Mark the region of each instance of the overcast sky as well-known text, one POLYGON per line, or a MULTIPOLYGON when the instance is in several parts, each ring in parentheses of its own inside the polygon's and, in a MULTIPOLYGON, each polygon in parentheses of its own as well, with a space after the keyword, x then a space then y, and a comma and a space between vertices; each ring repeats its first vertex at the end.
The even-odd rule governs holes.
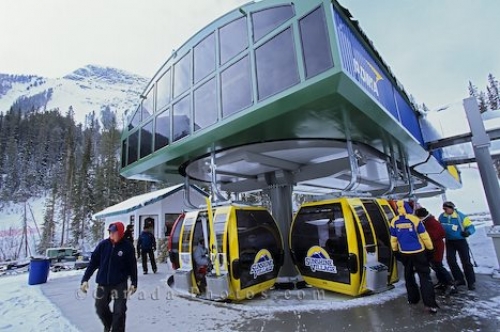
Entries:
MULTIPOLYGON (((230 10, 249 1, 243 0, 75 0, 0 0, 0 73, 19 74, 36 74, 49 77, 60 77, 78 68, 88 64, 111 66, 149 77, 153 76, 175 48, 179 47, 194 33, 230 10)), ((408 93, 413 94, 419 103, 424 102, 432 109, 451 103, 457 103, 467 96, 467 84, 470 79, 484 91, 488 72, 500 77, 500 44, 498 36, 500 32, 500 1, 496 0, 340 0, 360 22, 361 26, 408 93)))
POLYGON ((195 33, 214 20, 240 5, 249 2, 245 0, 60 0, 0 0, 0 73, 19 74, 36 74, 49 77, 60 77, 88 64, 111 66, 148 77, 152 77, 170 55, 173 49, 177 48, 195 33))

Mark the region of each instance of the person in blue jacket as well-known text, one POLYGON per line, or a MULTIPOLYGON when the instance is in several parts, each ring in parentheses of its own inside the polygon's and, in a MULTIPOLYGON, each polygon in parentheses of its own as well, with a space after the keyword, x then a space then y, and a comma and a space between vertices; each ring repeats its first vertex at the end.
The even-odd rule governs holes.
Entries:
POLYGON ((148 221, 148 217, 145 222, 144 228, 139 237, 137 244, 137 257, 140 258, 142 254, 142 263, 143 273, 146 274, 148 273, 148 266, 147 262, 149 257, 153 273, 157 273, 157 267, 155 259, 156 241, 155 237, 150 229, 151 225, 148 221))
POLYGON ((475 281, 476 281, 474 269, 470 257, 470 249, 468 244, 466 238, 475 232, 475 228, 468 216, 457 210, 454 203, 450 201, 445 201, 442 206, 444 211, 439 217, 439 221, 445 230, 446 236, 446 258, 457 286, 464 285, 466 279, 469 290, 475 290, 475 281), (457 252, 460 258, 464 270, 463 274, 457 262, 456 256, 457 252))
POLYGON ((393 218, 390 223, 391 245, 394 255, 400 259, 404 266, 405 285, 407 290, 407 298, 409 304, 416 304, 422 299, 427 311, 432 314, 437 313, 438 307, 435 297, 434 287, 430 275, 430 268, 427 257, 427 251, 434 250, 433 244, 422 222, 415 216, 407 213, 405 206, 403 201, 397 201, 398 215, 393 218), (415 277, 415 272, 419 275, 420 289, 417 284, 415 277))
POLYGON ((109 225, 109 238, 100 242, 94 250, 91 256, 90 262, 82 278, 80 289, 83 293, 87 293, 89 286, 88 282, 92 275, 97 270, 96 282, 98 285, 95 295, 95 305, 97 314, 104 325, 104 331, 125 331, 126 312, 127 308, 126 303, 128 297, 135 293, 137 289, 137 265, 134 247, 130 242, 124 239, 124 225, 120 222, 115 222, 109 225), (109 305, 113 299, 113 311, 111 311, 109 305), (130 287, 128 287, 128 281, 129 277, 131 281, 130 287))

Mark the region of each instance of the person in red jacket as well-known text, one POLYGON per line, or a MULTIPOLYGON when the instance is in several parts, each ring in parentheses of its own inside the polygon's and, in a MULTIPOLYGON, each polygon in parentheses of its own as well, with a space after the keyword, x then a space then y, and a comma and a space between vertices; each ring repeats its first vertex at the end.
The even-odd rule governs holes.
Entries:
POLYGON ((456 292, 456 289, 454 285, 453 279, 449 271, 443 266, 443 260, 445 245, 444 246, 445 231, 441 224, 433 215, 429 213, 427 209, 420 207, 414 211, 416 217, 421 219, 434 245, 434 250, 429 258, 431 268, 435 271, 438 282, 434 288, 444 290, 446 295, 456 292))

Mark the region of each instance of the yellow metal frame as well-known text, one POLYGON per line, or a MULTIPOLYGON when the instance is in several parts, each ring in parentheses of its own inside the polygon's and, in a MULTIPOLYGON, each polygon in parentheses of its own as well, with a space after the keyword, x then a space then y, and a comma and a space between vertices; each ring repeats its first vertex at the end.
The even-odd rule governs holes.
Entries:
MULTIPOLYGON (((397 264, 397 260, 393 256, 392 261, 391 272, 389 276, 389 284, 393 284, 399 281, 399 278, 397 264)), ((377 202, 380 207, 387 206, 396 216, 396 212, 392 209, 392 207, 387 200, 383 199, 376 199, 377 202)), ((383 209, 382 208, 383 215, 388 226, 389 228, 390 224, 391 218, 387 215, 383 209)))

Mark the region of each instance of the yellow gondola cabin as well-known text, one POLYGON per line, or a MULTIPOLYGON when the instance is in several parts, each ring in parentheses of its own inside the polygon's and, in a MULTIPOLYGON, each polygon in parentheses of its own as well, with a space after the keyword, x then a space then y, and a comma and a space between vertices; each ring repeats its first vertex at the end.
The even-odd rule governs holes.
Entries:
POLYGON ((398 280, 396 264, 390 245, 389 222, 395 214, 386 200, 367 198, 338 198, 324 201, 303 204, 297 213, 291 227, 289 241, 293 260, 297 268, 307 283, 318 288, 349 295, 356 296, 373 291, 380 291, 389 287, 398 280))
POLYGON ((220 300, 238 300, 249 299, 273 286, 276 281, 278 273, 283 261, 283 245, 281 236, 276 223, 267 209, 260 207, 237 206, 229 205, 214 208, 213 219, 209 218, 210 214, 207 210, 200 210, 187 212, 184 217, 175 227, 173 234, 178 234, 178 239, 172 238, 172 244, 179 247, 179 267, 174 276, 175 288, 202 296, 207 299, 220 300), (206 276, 206 292, 200 286, 205 280, 201 280, 193 257, 194 249, 202 236, 208 244, 213 269, 206 276))

